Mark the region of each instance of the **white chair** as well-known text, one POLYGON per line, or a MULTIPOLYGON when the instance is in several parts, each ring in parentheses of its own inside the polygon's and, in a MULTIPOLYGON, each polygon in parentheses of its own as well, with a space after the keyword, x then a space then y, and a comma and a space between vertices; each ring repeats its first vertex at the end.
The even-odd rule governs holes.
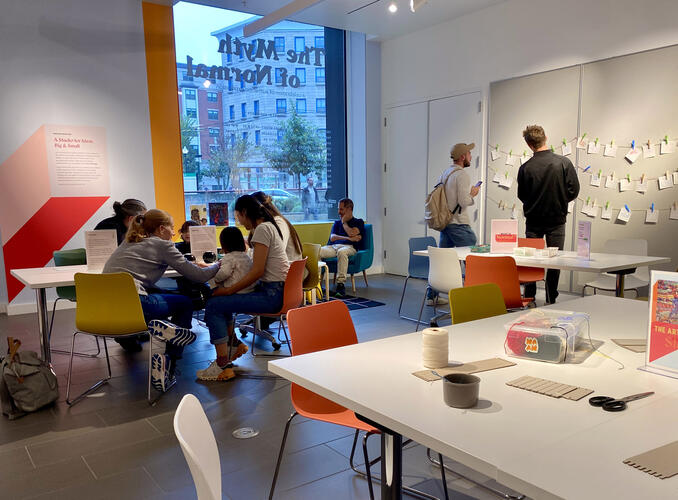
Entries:
MULTIPOLYGON (((647 240, 639 239, 612 239, 605 242, 603 249, 603 253, 609 253, 625 255, 633 255, 648 256, 648 245, 647 240)), ((648 267, 638 267, 635 272, 624 276, 624 290, 635 290, 637 297, 639 293, 639 288, 649 285, 649 271, 648 267)), ((616 274, 603 273, 595 280, 585 284, 582 291, 582 295, 585 295, 586 287, 593 288, 595 294, 597 290, 616 291, 616 274)))
MULTIPOLYGON (((429 289, 447 296, 451 289, 459 288, 463 286, 463 282, 461 268, 456 250, 452 248, 441 248, 430 246, 428 247, 429 267, 427 294, 429 289)), ((431 320, 432 324, 450 314, 436 315, 436 306, 434 301, 434 316, 431 320)), ((426 298, 425 293, 422 303, 415 331, 418 330, 426 298)))
POLYGON ((221 471, 220 460, 216 441, 210 424, 198 399, 193 394, 186 394, 182 399, 176 410, 173 423, 174 429, 194 481, 198 500, 218 500, 222 499, 221 484, 221 471))

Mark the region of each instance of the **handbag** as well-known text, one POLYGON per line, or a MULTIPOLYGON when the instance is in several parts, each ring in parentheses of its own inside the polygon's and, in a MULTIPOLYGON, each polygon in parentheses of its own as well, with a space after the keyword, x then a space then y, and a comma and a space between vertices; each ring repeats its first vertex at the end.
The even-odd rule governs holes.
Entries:
POLYGON ((34 351, 18 351, 21 344, 20 340, 8 336, 8 354, 0 363, 0 404, 2 411, 10 420, 21 417, 27 413, 35 411, 57 400, 59 394, 57 377, 49 364, 39 358, 34 351))

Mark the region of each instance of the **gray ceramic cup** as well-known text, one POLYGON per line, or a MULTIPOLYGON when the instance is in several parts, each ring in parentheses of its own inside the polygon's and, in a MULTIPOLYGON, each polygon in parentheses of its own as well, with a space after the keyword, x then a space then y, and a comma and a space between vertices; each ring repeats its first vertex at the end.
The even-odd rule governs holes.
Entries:
POLYGON ((443 395, 445 403, 449 406, 457 408, 470 408, 476 406, 478 401, 480 378, 474 375, 459 373, 455 373, 444 376, 443 381, 443 395))

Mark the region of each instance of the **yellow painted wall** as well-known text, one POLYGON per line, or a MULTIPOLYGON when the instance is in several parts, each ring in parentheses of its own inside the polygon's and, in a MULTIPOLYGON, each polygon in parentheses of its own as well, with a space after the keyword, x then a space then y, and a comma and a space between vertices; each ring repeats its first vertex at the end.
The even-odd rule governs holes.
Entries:
POLYGON ((185 218, 180 133, 180 118, 178 98, 178 86, 176 76, 176 62, 173 25, 173 13, 171 7, 149 3, 142 3, 146 57, 152 151, 155 192, 155 206, 169 212, 173 217, 177 232, 185 218))

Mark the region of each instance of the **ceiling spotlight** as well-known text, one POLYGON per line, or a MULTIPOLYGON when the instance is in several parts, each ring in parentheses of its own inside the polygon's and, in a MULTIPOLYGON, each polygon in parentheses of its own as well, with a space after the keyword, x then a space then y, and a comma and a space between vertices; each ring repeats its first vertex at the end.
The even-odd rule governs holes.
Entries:
POLYGON ((428 0, 409 0, 409 4, 411 12, 416 12, 420 7, 428 2, 428 0))
POLYGON ((389 12, 393 14, 397 12, 398 8, 396 3, 395 2, 391 2, 388 7, 389 12))

